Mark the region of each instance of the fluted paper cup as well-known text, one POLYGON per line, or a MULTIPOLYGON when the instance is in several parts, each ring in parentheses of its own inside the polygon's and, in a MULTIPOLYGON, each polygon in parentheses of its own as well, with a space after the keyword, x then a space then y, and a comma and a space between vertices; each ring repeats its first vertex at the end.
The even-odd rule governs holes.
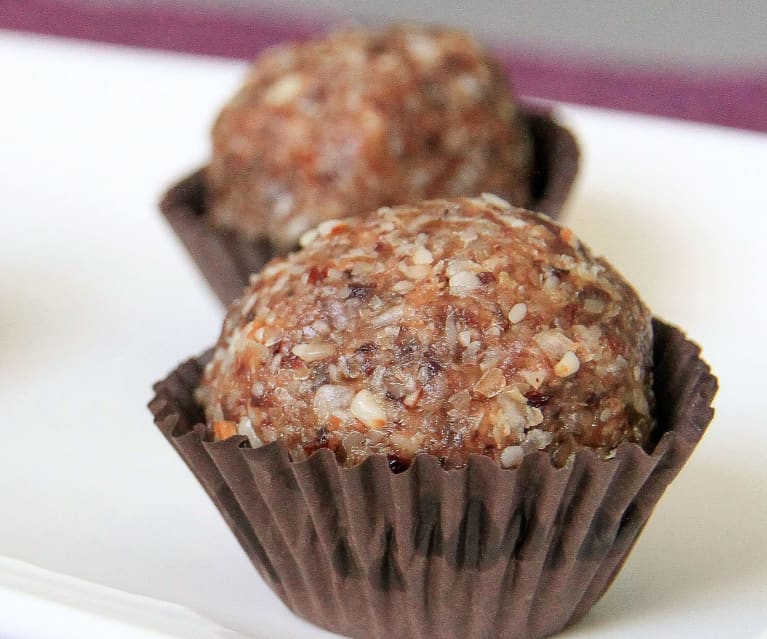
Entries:
POLYGON ((346 636, 368 639, 403 637, 415 639, 535 638, 550 635, 582 617, 602 595, 616 575, 666 487, 681 469, 713 417, 711 403, 718 384, 697 349, 679 330, 656 320, 654 353, 657 430, 646 450, 633 443, 622 443, 613 459, 601 459, 590 450, 579 450, 569 466, 557 469, 543 451, 526 456, 519 468, 506 470, 489 458, 474 454, 462 469, 443 470, 435 457, 420 454, 402 474, 391 473, 384 455, 374 455, 355 468, 341 467, 329 449, 320 449, 304 461, 292 462, 281 442, 252 450, 243 436, 217 442, 207 441, 202 411, 192 397, 209 354, 188 361, 155 386, 156 398, 149 404, 158 427, 183 458, 217 506, 260 574, 293 612, 320 626, 346 636))

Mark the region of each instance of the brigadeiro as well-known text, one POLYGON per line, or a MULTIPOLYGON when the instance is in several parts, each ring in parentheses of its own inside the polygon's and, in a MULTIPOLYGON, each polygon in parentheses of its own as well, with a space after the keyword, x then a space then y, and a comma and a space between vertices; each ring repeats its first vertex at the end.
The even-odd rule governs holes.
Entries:
POLYGON ((247 275, 269 256, 294 248, 301 233, 327 219, 432 197, 475 195, 490 190, 519 205, 531 205, 556 214, 576 173, 577 149, 571 136, 548 119, 519 108, 502 71, 473 38, 463 32, 413 26, 398 26, 374 30, 346 29, 315 40, 272 48, 257 58, 240 90, 222 110, 213 126, 211 162, 203 172, 170 192, 162 207, 224 302, 229 303, 247 283, 247 275))
POLYGON ((664 489, 684 463, 709 423, 716 382, 694 346, 676 329, 655 320, 629 284, 605 261, 595 257, 568 229, 539 214, 516 208, 494 194, 383 208, 363 218, 327 220, 301 237, 302 250, 268 264, 229 310, 217 346, 203 358, 186 363, 158 386, 152 408, 157 422, 213 497, 264 577, 292 610, 322 626, 353 637, 543 637, 582 617, 610 584, 664 489))

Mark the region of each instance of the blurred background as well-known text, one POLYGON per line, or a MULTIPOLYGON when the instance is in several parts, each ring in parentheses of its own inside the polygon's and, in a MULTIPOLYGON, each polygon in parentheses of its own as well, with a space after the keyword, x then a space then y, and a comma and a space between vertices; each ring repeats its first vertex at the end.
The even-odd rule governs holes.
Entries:
MULTIPOLYGON (((353 17, 366 21, 388 19, 411 19, 469 28, 489 43, 542 53, 551 52, 594 57, 618 63, 624 61, 650 65, 661 63, 703 69, 765 69, 767 62, 767 3, 763 0, 704 0, 584 1, 538 0, 534 2, 515 0, 477 0, 470 2, 459 0, 411 0, 407 3, 386 0, 111 0, 123 4, 164 5, 248 12, 266 11, 276 15, 282 12, 315 17, 325 21, 353 17)), ((89 0, 93 2, 110 3, 106 0, 89 0)))
POLYGON ((414 0, 404 3, 385 0, 0 0, 0 28, 33 32, 183 52, 248 59, 264 47, 283 40, 307 36, 342 22, 375 23, 394 20, 414 20, 467 28, 493 47, 509 70, 520 93, 528 96, 692 120, 767 132, 767 3, 763 0, 712 0, 580 1, 539 0, 535 2, 484 0, 414 0))

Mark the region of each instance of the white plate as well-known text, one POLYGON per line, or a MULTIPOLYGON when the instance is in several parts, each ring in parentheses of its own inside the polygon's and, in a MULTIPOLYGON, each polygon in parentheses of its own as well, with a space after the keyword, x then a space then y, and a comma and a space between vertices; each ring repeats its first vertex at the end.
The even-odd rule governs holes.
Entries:
MULTIPOLYGON (((0 571, 0 636, 18 638, 105 636, 98 623, 118 624, 124 637, 196 637, 213 626, 195 625, 192 609, 221 627, 256 638, 316 638, 330 635, 294 618, 260 580, 208 498, 153 425, 146 407, 152 382, 215 340, 222 313, 154 207, 163 186, 204 161, 208 149, 207 130, 217 109, 238 84, 242 64, 74 43, 0 33, 0 67, 3 71, 0 111, 0 400, 1 412, 0 571), (95 597, 96 587, 71 578, 111 587, 95 597), (77 626, 84 614, 95 626, 77 626)), ((655 313, 684 327, 699 342, 721 381, 717 417, 704 441, 660 505, 615 585, 586 619, 562 637, 754 637, 767 626, 767 421, 764 416, 767 308, 765 172, 767 165, 767 136, 565 106, 561 115, 576 132, 583 147, 583 170, 566 214, 576 232, 629 276, 655 313)))

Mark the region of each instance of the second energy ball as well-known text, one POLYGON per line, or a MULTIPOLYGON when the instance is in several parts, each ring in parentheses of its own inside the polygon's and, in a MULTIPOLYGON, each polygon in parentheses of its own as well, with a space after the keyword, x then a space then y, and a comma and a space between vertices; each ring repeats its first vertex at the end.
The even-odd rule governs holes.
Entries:
POLYGON ((213 156, 207 173, 213 223, 254 238, 265 237, 282 250, 294 246, 302 232, 327 219, 426 198, 494 192, 521 206, 529 199, 531 145, 504 75, 473 38, 463 32, 399 25, 379 30, 343 30, 321 39, 275 47, 261 56, 254 64, 243 87, 221 113, 213 129, 213 156))

